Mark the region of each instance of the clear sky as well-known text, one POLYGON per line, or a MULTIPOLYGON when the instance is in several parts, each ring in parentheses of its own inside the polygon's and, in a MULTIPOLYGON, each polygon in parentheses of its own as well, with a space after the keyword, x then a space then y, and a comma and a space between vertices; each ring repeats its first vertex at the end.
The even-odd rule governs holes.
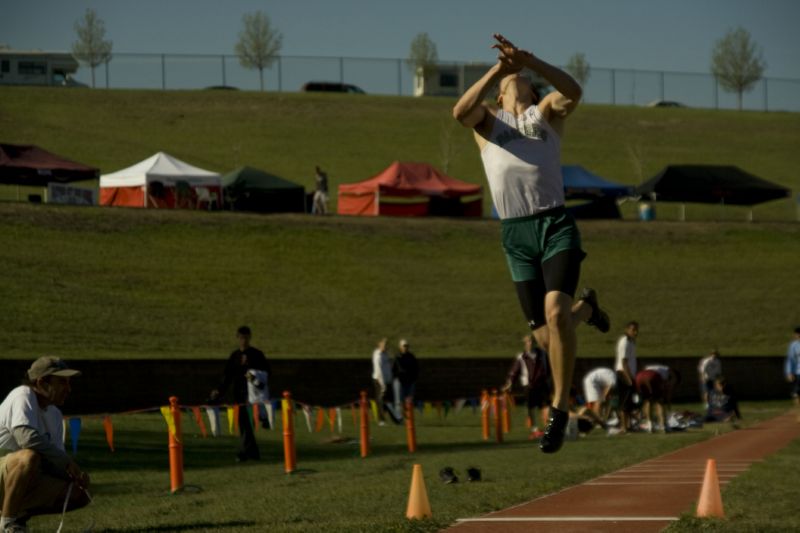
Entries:
POLYGON ((491 33, 499 32, 548 61, 563 66, 574 53, 583 52, 591 66, 601 68, 658 70, 708 73, 713 43, 733 27, 744 26, 762 49, 767 63, 766 77, 800 79, 800 0, 505 0, 501 2, 466 0, 59 0, 0 0, 0 42, 19 49, 69 50, 76 37, 73 25, 89 7, 95 9, 106 25, 106 37, 114 42, 114 52, 232 54, 245 12, 264 11, 284 37, 281 55, 406 58, 412 37, 426 31, 437 45, 440 61, 492 61, 491 33))

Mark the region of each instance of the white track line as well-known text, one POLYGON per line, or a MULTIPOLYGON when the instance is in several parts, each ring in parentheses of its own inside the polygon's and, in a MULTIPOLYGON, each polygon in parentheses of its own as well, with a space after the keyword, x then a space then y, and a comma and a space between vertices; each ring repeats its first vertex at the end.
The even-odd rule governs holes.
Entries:
POLYGON ((643 517, 617 516, 576 516, 528 517, 525 516, 521 517, 475 518, 457 519, 457 522, 592 522, 605 521, 628 522, 670 521, 677 521, 680 517, 655 517, 651 516, 643 517))
MULTIPOLYGON (((631 481, 622 481, 616 482, 612 481, 608 482, 590 482, 584 483, 584 485, 593 486, 605 486, 628 485, 681 485, 683 484, 700 485, 704 482, 702 480, 696 481, 661 481, 655 480, 653 481, 643 481, 639 482, 631 481)), ((719 484, 727 484, 730 480, 719 480, 719 484)))

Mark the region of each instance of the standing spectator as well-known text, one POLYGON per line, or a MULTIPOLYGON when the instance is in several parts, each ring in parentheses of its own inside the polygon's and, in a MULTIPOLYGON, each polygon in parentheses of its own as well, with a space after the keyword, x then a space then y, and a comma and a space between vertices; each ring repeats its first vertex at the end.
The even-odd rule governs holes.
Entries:
POLYGON ((394 389, 395 413, 399 416, 403 411, 403 405, 406 399, 410 399, 413 401, 416 383, 418 378, 418 362, 416 357, 410 350, 410 345, 406 339, 399 340, 399 352, 394 359, 392 370, 395 385, 394 389))
POLYGON ((258 373, 251 373, 250 370, 261 371, 268 376, 270 372, 270 366, 263 352, 250 345, 252 335, 251 330, 248 326, 241 326, 237 331, 237 339, 240 346, 230 354, 225 367, 223 380, 219 387, 211 391, 210 396, 211 400, 216 400, 225 394, 228 388, 232 385, 233 399, 235 403, 239 405, 238 421, 240 434, 240 443, 236 456, 237 462, 260 459, 260 454, 246 406, 248 402, 248 384, 254 380, 258 373))
POLYGON ((11 533, 26 532, 26 521, 33 515, 59 513, 63 510, 73 510, 86 506, 90 500, 88 495, 89 477, 65 451, 63 417, 57 406, 62 406, 71 390, 70 378, 79 376, 80 372, 71 369, 59 358, 46 356, 36 359, 26 373, 23 384, 13 389, 0 405, 0 504, 2 508, 0 531, 11 533))
POLYGON ((517 355, 508 373, 507 378, 502 388, 503 391, 509 391, 512 387, 513 382, 518 379, 520 386, 527 392, 527 402, 528 416, 531 422, 531 438, 541 438, 544 433, 536 424, 535 409, 539 408, 543 428, 547 421, 548 413, 551 403, 551 394, 550 373, 547 353, 539 347, 534 345, 533 335, 529 334, 522 338, 524 351, 517 355))
POLYGON ((715 349, 699 362, 698 367, 699 382, 701 387, 701 396, 707 407, 709 402, 708 397, 709 392, 714 388, 714 381, 722 376, 722 369, 719 351, 715 349))
POLYGON ((316 189, 313 197, 312 214, 325 215, 328 211, 328 175, 317 165, 315 179, 316 189))
POLYGON ((636 342, 639 331, 639 323, 631 320, 626 326, 624 333, 617 341, 615 369, 617 376, 617 386, 619 398, 619 408, 620 428, 623 433, 630 429, 631 415, 634 409, 635 378, 637 371, 636 342))
POLYGON ((378 342, 376 347, 372 355, 372 376, 374 388, 374 401, 376 402, 379 420, 378 425, 385 426, 385 418, 384 411, 388 411, 393 420, 397 423, 399 420, 395 415, 393 409, 386 404, 385 400, 388 390, 388 384, 392 383, 392 363, 386 348, 387 342, 387 338, 382 338, 378 342))
POLYGON ((793 384, 792 389, 792 396, 796 406, 800 407, 800 325, 794 329, 794 340, 789 344, 785 366, 785 372, 787 380, 793 384))

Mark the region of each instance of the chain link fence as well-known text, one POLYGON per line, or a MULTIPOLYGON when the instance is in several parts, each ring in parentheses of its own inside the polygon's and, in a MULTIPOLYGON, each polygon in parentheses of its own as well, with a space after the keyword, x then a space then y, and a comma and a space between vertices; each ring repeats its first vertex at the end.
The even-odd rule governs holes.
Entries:
MULTIPOLYGON (((198 89, 223 86, 246 90, 260 90, 259 71, 242 68, 236 55, 156 54, 116 53, 109 63, 96 67, 96 87, 128 89, 198 89)), ((618 105, 645 105, 658 100, 675 102, 691 107, 718 109, 737 109, 737 94, 723 90, 710 73, 699 73, 592 68, 584 89, 584 100, 588 103, 618 105)), ((302 86, 309 81, 330 81, 355 85, 372 94, 409 96, 413 94, 414 77, 408 61, 400 59, 298 56, 278 56, 263 72, 264 91, 294 92, 302 90, 302 86)), ((742 109, 766 111, 800 111, 800 79, 762 78, 753 89, 743 95, 742 109)), ((83 66, 76 77, 85 83, 90 83, 91 71, 83 66)))

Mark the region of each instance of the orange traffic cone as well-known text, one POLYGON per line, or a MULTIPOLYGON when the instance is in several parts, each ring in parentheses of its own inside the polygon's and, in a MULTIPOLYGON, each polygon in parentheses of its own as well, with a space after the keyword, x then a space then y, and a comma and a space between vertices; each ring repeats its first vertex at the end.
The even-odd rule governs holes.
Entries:
POLYGON ((724 518, 724 514, 716 467, 716 463, 714 459, 708 459, 701 491, 696 513, 696 517, 713 517, 724 518))
POLYGON ((413 470, 406 516, 409 519, 415 519, 430 518, 432 514, 429 502, 422 472, 422 468, 420 464, 413 464, 413 470))

